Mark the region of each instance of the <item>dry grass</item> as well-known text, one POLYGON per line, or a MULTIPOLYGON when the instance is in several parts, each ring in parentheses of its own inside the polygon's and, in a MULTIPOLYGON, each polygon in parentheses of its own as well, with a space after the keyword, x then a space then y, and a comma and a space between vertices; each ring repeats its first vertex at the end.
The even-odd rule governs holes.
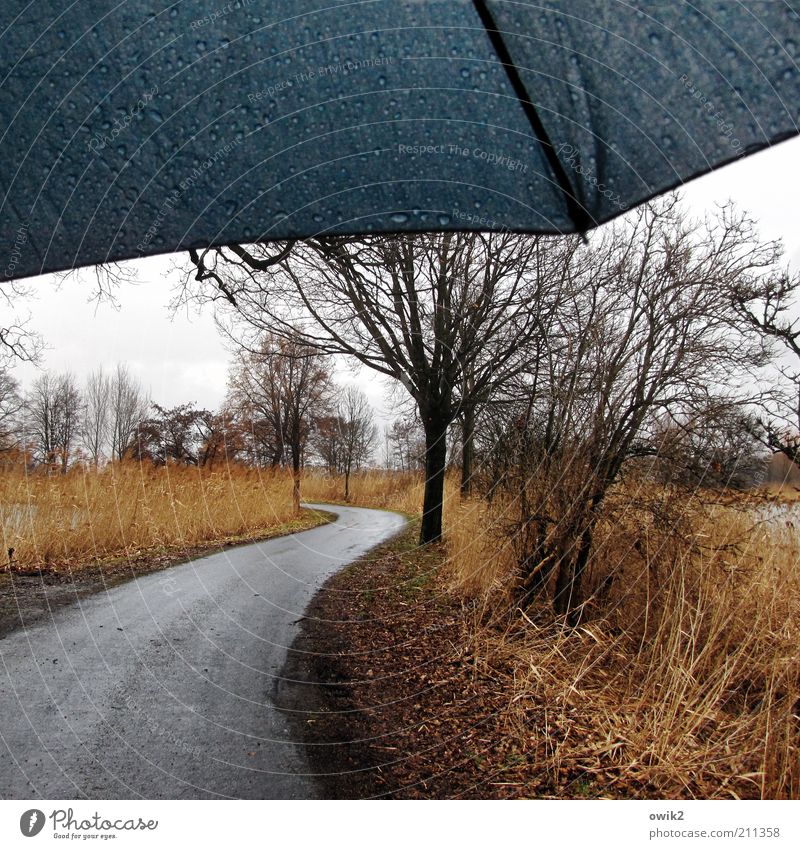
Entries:
POLYGON ((451 513, 448 535, 449 570, 454 590, 484 600, 472 632, 486 672, 508 688, 507 728, 526 752, 540 762, 565 795, 647 795, 707 798, 730 797, 799 798, 800 788, 800 508, 747 508, 687 502, 678 521, 692 528, 692 540, 680 539, 675 527, 656 527, 650 513, 630 504, 599 531, 591 581, 606 594, 596 594, 585 626, 573 631, 558 627, 547 612, 509 610, 509 588, 514 578, 513 552, 502 544, 502 508, 470 503, 451 513))
MULTIPOLYGON (((421 474, 371 470, 352 474, 350 481, 350 505, 392 510, 409 515, 419 515, 423 499, 424 479, 421 474)), ((302 484, 302 497, 306 502, 344 503, 344 476, 338 475, 334 476, 319 472, 308 471, 304 476, 302 484)), ((448 489, 452 491, 454 484, 448 483, 448 489)))
POLYGON ((72 566, 123 556, 267 536, 297 523, 292 515, 291 478, 285 474, 231 467, 215 472, 182 467, 158 468, 130 463, 110 466, 100 473, 76 469, 65 475, 26 474, 20 470, 0 473, 0 515, 4 550, 14 547, 14 567, 23 569, 47 567, 72 566))

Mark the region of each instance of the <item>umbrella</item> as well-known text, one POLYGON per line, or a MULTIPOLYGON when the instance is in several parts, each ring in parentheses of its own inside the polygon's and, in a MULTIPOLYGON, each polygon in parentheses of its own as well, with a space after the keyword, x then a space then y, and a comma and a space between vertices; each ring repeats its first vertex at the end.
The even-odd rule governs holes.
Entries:
POLYGON ((696 176, 798 133, 800 16, 798 0, 751 2, 579 0, 549 1, 383 0, 208 0, 174 3, 139 0, 104 0, 64 3, 5 0, 0 11, 1 238, 3 279, 208 245, 292 239, 309 235, 471 229, 548 233, 582 232, 696 176))

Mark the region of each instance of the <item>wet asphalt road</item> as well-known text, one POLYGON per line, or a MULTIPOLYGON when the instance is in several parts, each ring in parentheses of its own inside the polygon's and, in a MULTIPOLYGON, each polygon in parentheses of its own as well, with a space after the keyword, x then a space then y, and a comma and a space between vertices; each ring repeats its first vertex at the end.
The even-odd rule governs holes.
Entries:
POLYGON ((11 633, 0 641, 0 798, 313 798, 316 791, 301 749, 291 742, 286 718, 273 708, 271 700, 300 616, 321 584, 335 571, 400 530, 404 520, 398 514, 348 507, 325 507, 339 515, 337 522, 293 535, 222 552, 131 581, 56 611, 51 619, 11 633))

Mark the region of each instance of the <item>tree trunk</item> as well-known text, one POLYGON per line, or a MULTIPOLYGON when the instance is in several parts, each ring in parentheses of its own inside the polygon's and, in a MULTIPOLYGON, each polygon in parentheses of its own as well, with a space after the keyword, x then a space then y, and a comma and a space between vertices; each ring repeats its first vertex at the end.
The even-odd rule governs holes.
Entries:
POLYGON ((296 516, 300 511, 300 505, 301 483, 300 478, 301 458, 300 445, 292 446, 292 461, 293 483, 293 511, 296 516))
POLYGON ((428 416, 425 423, 426 443, 425 466, 425 481, 420 540, 421 546, 439 540, 442 534, 442 520, 446 458, 446 440, 447 422, 441 417, 428 416))
POLYGON ((299 468, 295 467, 293 470, 293 514, 298 515, 300 511, 300 475, 299 468))
POLYGON ((590 512, 583 529, 575 558, 568 562, 562 562, 557 578, 554 601, 554 609, 557 614, 567 615, 569 624, 573 627, 578 626, 582 613, 581 606, 583 602, 582 579, 588 563, 593 541, 593 533, 596 522, 596 510, 603 499, 602 495, 593 497, 590 512))
POLYGON ((581 619, 583 598, 582 591, 582 580, 591 550, 593 538, 593 521, 583 532, 576 557, 568 567, 562 566, 558 576, 554 606, 556 612, 567 617, 568 624, 572 627, 576 627, 581 619))
POLYGON ((475 413, 471 406, 467 405, 464 410, 462 425, 462 464, 460 489, 461 497, 465 498, 470 495, 472 487, 472 472, 474 449, 475 413))
POLYGON ((348 465, 345 470, 345 483, 344 500, 349 503, 350 497, 349 485, 350 475, 350 469, 348 465))
POLYGON ((556 553, 552 551, 545 551, 546 529, 546 524, 543 519, 536 522, 532 542, 530 531, 526 527, 526 538, 524 543, 521 570, 523 577, 520 602, 524 604, 528 604, 543 591, 549 582, 558 561, 556 553))
POLYGON ((553 601, 553 608, 555 612, 560 615, 564 615, 571 608, 573 600, 574 564, 574 559, 570 557, 565 557, 560 562, 557 575, 553 601))

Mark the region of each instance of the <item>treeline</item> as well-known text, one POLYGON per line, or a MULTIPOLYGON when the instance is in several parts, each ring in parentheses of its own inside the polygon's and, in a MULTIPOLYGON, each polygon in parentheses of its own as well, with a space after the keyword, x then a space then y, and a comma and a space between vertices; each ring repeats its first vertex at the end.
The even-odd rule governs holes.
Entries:
MULTIPOLYGON (((24 464, 31 470, 63 473, 77 466, 101 469, 110 461, 149 461, 156 465, 177 464, 212 469, 220 462, 236 462, 259 468, 304 468, 311 465, 344 478, 344 499, 350 498, 350 474, 371 465, 392 471, 417 472, 425 468, 424 429, 414 411, 400 416, 380 432, 366 394, 353 385, 341 386, 332 379, 330 358, 300 341, 265 335, 254 350, 242 349, 235 357, 229 376, 226 400, 220 410, 203 409, 190 402, 168 407, 152 401, 147 390, 125 364, 118 364, 113 371, 95 370, 82 384, 71 372, 43 372, 25 393, 9 369, 0 368, 0 466, 24 464)), ((457 464, 460 433, 454 428, 449 435, 451 464, 457 464)))
POLYGON ((126 365, 120 364, 110 373, 96 369, 81 385, 72 373, 43 372, 24 393, 9 370, 0 370, 0 449, 5 466, 23 462, 31 469, 63 473, 77 465, 100 469, 110 461, 131 460, 212 468, 220 462, 236 462, 259 467, 300 469, 310 463, 345 477, 345 498, 349 497, 349 475, 373 461, 379 439, 373 411, 366 396, 355 386, 341 387, 333 380, 331 358, 299 342, 266 334, 259 339, 256 347, 239 351, 230 370, 226 400, 220 411, 202 409, 189 402, 170 407, 153 402, 145 388, 126 365))

